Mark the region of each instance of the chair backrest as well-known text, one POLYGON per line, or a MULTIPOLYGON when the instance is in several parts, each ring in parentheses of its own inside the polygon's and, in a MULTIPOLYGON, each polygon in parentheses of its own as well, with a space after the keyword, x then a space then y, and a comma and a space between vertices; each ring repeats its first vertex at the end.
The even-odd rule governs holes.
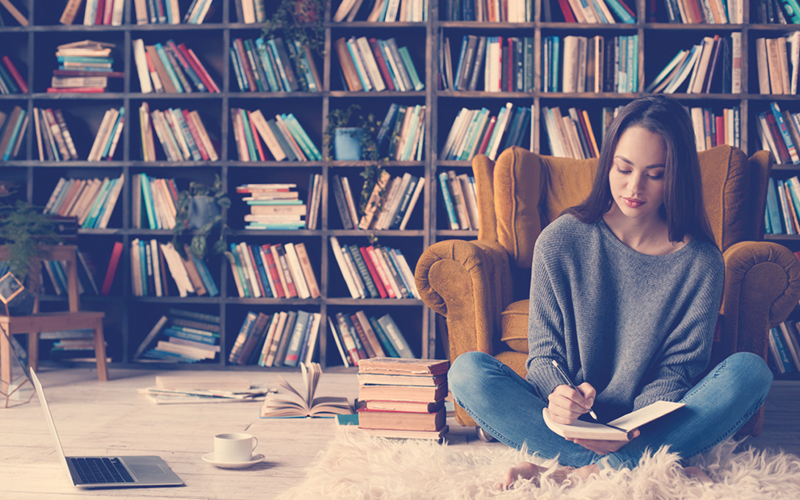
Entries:
MULTIPOLYGON (((597 159, 578 160, 539 155, 518 147, 513 147, 504 151, 495 163, 483 154, 472 159, 479 209, 479 239, 497 242, 506 249, 512 262, 519 268, 530 268, 535 241, 543 228, 568 208, 581 202, 590 192, 597 164, 597 159)), ((764 213, 768 181, 773 162, 772 154, 761 150, 749 158, 739 149, 728 146, 719 146, 699 153, 705 206, 717 245, 723 251, 738 241, 756 240, 762 237, 764 213)))
MULTIPOLYGON (((41 281, 41 275, 42 261, 48 260, 65 262, 65 270, 67 277, 67 291, 69 312, 78 312, 80 308, 80 297, 78 285, 78 279, 76 253, 77 247, 73 245, 54 245, 52 246, 41 246, 42 254, 31 259, 29 272, 28 285, 36 296, 33 312, 39 312, 39 292, 41 281)), ((0 261, 8 259, 8 248, 5 246, 0 246, 0 261)))

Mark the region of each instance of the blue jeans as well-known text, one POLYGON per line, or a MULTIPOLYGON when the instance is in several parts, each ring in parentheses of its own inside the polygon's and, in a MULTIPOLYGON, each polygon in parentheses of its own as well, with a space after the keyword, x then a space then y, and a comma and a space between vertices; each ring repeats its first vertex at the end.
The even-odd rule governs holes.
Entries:
POLYGON ((601 456, 552 432, 543 421, 542 410, 549 404, 534 394, 532 386, 510 368, 491 356, 481 352, 469 352, 457 357, 448 374, 449 386, 457 403, 489 434, 509 446, 520 449, 525 445, 530 452, 547 459, 557 457, 561 465, 579 467, 596 463, 603 469, 606 465, 616 469, 635 467, 647 449, 654 452, 662 445, 669 445, 671 451, 679 454, 683 460, 706 451, 735 433, 762 405, 771 386, 773 376, 763 359, 749 352, 736 353, 723 361, 680 400, 687 405, 642 427, 640 436, 613 453, 601 456))

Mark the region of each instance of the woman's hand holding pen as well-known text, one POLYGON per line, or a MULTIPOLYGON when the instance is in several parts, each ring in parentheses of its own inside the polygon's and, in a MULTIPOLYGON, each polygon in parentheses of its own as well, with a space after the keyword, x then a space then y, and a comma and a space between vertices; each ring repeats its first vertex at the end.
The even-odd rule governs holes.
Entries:
POLYGON ((551 416, 555 422, 562 424, 572 424, 583 414, 588 413, 592 407, 596 393, 595 390, 589 383, 585 382, 574 388, 569 385, 558 385, 549 396, 549 403, 548 408, 551 416))

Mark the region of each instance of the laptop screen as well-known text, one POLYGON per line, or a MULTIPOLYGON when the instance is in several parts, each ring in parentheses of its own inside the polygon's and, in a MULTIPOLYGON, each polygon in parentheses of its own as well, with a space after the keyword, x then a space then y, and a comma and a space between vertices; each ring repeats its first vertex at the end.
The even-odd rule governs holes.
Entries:
POLYGON ((64 452, 58 436, 56 428, 45 396, 43 388, 33 368, 30 368, 30 375, 40 402, 48 427, 55 442, 59 458, 69 476, 69 470, 64 452))

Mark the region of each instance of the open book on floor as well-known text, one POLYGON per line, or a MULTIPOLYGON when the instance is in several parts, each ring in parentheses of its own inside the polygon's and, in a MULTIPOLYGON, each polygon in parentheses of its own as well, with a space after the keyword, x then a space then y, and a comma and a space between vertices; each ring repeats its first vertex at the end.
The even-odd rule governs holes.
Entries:
POLYGON ((278 393, 271 393, 267 395, 261 409, 261 418, 268 418, 333 417, 338 414, 350 414, 354 411, 347 397, 314 397, 322 373, 320 365, 316 363, 300 363, 303 380, 302 393, 290 385, 283 377, 279 377, 279 385, 282 391, 278 393))
POLYGON ((603 424, 578 420, 572 424, 560 424, 553 421, 547 408, 543 408, 543 417, 546 424, 553 432, 567 439, 585 439, 619 441, 630 441, 632 431, 673 411, 686 405, 682 403, 678 403, 662 401, 658 401, 645 407, 622 416, 608 423, 623 430, 615 429, 603 424))

